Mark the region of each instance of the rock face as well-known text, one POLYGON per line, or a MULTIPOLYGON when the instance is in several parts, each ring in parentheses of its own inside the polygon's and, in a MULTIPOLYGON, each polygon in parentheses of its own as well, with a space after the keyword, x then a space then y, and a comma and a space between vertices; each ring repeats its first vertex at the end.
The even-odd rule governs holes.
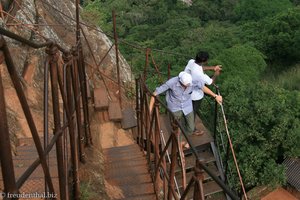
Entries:
MULTIPOLYGON (((39 43, 45 43, 44 38, 50 39, 67 49, 71 49, 76 43, 76 35, 75 8, 74 1, 66 0, 56 1, 58 0, 44 0, 38 1, 32 0, 14 1, 9 14, 0 19, 1 26, 10 31, 29 40, 39 43)), ((44 48, 38 49, 34 49, 12 39, 5 37, 7 43, 15 65, 22 83, 35 123, 40 134, 43 132, 43 107, 44 63, 47 55, 44 48)), ((91 66, 95 67, 96 65, 92 55, 93 52, 96 63, 99 63, 113 43, 99 28, 94 28, 87 26, 82 22, 81 27, 84 33, 81 36, 86 65, 87 76, 89 81, 93 86, 101 87, 103 81, 91 66), (84 35, 86 36, 88 43, 86 41, 84 35)), ((5 63, 0 66, 2 79, 5 90, 5 97, 7 109, 9 117, 10 132, 13 138, 18 137, 32 137, 19 102, 7 71, 5 63)), ((100 66, 99 69, 109 77, 117 81, 115 48, 112 48, 100 66)), ((125 59, 119 54, 119 60, 121 80, 124 83, 131 84, 131 70, 125 59)), ((51 130, 53 123, 51 118, 49 121, 49 129, 51 130)))

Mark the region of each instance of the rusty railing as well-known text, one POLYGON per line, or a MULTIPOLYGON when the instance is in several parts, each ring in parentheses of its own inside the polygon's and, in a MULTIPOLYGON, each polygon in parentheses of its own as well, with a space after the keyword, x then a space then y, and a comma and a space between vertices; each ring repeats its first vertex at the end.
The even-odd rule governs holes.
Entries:
POLYGON ((45 178, 45 190, 54 196, 59 192, 54 189, 53 182, 51 178, 47 162, 47 158, 55 143, 56 147, 57 168, 59 183, 59 189, 60 199, 70 199, 68 184, 69 177, 72 181, 71 188, 73 199, 80 199, 78 171, 78 156, 81 162, 85 162, 84 141, 88 146, 92 142, 88 128, 89 128, 88 110, 86 98, 86 89, 84 77, 82 50, 79 42, 73 49, 67 50, 50 40, 40 44, 35 43, 19 36, 0 27, 0 47, 1 57, 0 61, 5 63, 23 110, 31 132, 32 137, 38 153, 38 157, 25 171, 17 180, 14 171, 13 158, 10 145, 10 141, 5 102, 5 96, 0 73, 0 118, 0 132, 1 166, 3 178, 4 189, 3 193, 17 194, 22 186, 30 176, 37 168, 41 163, 45 178), (9 37, 29 46, 36 49, 44 48, 47 55, 44 68, 44 139, 44 149, 43 147, 24 92, 11 55, 3 35, 9 37), (52 104, 54 126, 53 135, 49 143, 48 123, 50 114, 48 110, 49 105, 48 98, 48 78, 50 72, 52 104), (73 171, 70 178, 67 172, 69 168, 73 171), (65 113, 66 120, 62 120, 61 113, 65 113), (64 106, 60 106, 59 99, 61 98, 64 106), (84 119, 83 121, 81 113, 83 107, 84 119), (68 155, 70 152, 70 160, 68 155), (60 63, 63 59, 63 64, 60 63), (69 144, 67 141, 69 137, 69 144))
POLYGON ((236 194, 229 189, 227 185, 206 166, 200 158, 195 148, 192 144, 181 126, 174 118, 171 111, 167 107, 158 97, 155 98, 155 102, 153 112, 150 114, 148 99, 152 96, 150 91, 149 91, 142 78, 140 79, 136 79, 136 93, 137 95, 136 106, 138 125, 137 127, 138 133, 137 141, 141 148, 145 149, 148 163, 151 170, 154 184, 157 195, 162 192, 164 199, 185 199, 190 190, 194 185, 194 192, 193 199, 204 199, 203 185, 204 173, 205 172, 222 188, 224 192, 234 200, 238 200, 239 198, 236 194), (180 144, 179 134, 183 135, 190 146, 191 152, 195 158, 194 175, 190 180, 186 180, 185 173, 185 163, 182 148, 180 144), (164 108, 171 119, 171 125, 172 129, 169 138, 166 138, 166 144, 164 149, 160 138, 161 124, 159 109, 160 106, 164 108), (175 170, 177 165, 181 168, 183 189, 181 197, 179 191, 176 191, 175 184, 175 170), (171 149, 171 161, 169 167, 167 167, 166 162, 167 152, 170 147, 171 149))

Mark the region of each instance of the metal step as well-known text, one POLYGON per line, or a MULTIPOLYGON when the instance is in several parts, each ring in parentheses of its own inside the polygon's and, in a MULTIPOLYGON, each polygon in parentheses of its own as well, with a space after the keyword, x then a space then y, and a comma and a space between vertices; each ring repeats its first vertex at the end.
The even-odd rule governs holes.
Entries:
MULTIPOLYGON (((189 156, 185 156, 185 168, 186 170, 190 170, 193 169, 196 164, 196 160, 195 156, 191 155, 189 156)), ((202 161, 207 164, 212 162, 216 160, 215 159, 213 155, 213 154, 208 151, 204 151, 204 152, 199 153, 199 157, 204 160, 202 161)), ((181 167, 177 165, 175 172, 181 171, 181 167)))
MULTIPOLYGON (((182 174, 179 172, 177 172, 175 176, 178 183, 178 187, 182 187, 182 174)), ((209 168, 212 172, 213 173, 217 176, 219 176, 219 173, 217 167, 214 165, 210 165, 208 166, 209 168)), ((193 170, 186 173, 186 177, 187 183, 189 182, 194 174, 193 170)), ((212 180, 210 176, 205 172, 204 173, 204 178, 203 182, 209 182, 207 181, 212 180)))
POLYGON ((109 101, 107 93, 105 89, 103 88, 95 88, 93 92, 94 102, 94 107, 96 111, 99 111, 108 109, 109 103, 109 101))
POLYGON ((121 108, 119 102, 111 102, 110 101, 108 110, 109 118, 111 121, 120 122, 122 119, 122 113, 121 108))
MULTIPOLYGON (((211 181, 203 184, 204 196, 207 197, 223 191, 217 183, 213 181, 211 181)), ((191 200, 189 199, 193 199, 194 187, 192 187, 189 191, 187 195, 187 198, 185 199, 191 200)), ((180 192, 182 195, 183 191, 182 188, 180 188, 180 192)), ((220 198, 217 200, 222 200, 225 198, 220 198)), ((223 194, 222 196, 224 196, 223 194)))
POLYGON ((119 147, 114 147, 102 150, 106 160, 105 165, 105 179, 111 186, 116 187, 121 190, 124 199, 151 199, 149 200, 156 199, 154 191, 154 187, 152 181, 148 168, 148 164, 144 155, 137 144, 130 145, 119 147))
POLYGON ((134 110, 135 109, 129 108, 128 107, 126 108, 122 111, 122 118, 121 125, 123 129, 129 129, 137 126, 137 121, 136 114, 134 110))

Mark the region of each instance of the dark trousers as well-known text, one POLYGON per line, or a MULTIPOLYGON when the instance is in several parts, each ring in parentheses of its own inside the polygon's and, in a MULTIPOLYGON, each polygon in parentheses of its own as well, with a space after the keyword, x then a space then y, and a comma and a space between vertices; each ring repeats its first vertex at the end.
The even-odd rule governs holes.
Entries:
MULTIPOLYGON (((194 101, 195 100, 192 101, 194 114, 194 120, 196 121, 197 114, 198 115, 200 115, 200 110, 202 99, 198 100, 194 101)), ((196 127, 195 125, 195 129, 196 131, 196 127)))

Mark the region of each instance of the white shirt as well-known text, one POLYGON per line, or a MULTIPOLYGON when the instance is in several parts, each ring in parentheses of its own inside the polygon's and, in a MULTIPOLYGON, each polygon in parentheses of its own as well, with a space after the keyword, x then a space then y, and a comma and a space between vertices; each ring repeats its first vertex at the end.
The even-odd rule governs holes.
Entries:
MULTIPOLYGON (((194 83, 194 81, 196 82, 201 81, 208 85, 211 85, 213 81, 208 75, 203 72, 203 67, 197 64, 196 64, 194 59, 191 59, 186 66, 184 71, 190 74, 191 74, 194 83)), ((194 89, 191 96, 192 100, 194 101, 202 99, 204 97, 204 93, 202 89, 203 88, 194 88, 194 89)))

